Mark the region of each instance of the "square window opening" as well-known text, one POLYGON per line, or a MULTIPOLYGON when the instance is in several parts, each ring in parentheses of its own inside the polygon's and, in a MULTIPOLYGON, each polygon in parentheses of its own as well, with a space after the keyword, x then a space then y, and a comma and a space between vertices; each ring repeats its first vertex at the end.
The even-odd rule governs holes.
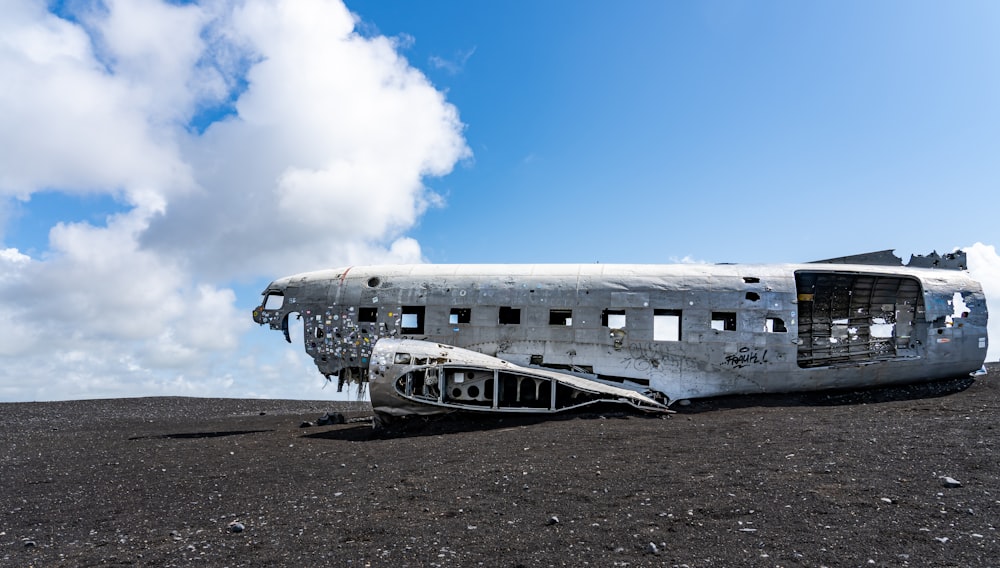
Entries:
POLYGON ((558 326, 572 326, 572 310, 566 309, 550 309, 549 325, 558 326))
POLYGON ((681 337, 681 310, 675 310, 655 309, 654 312, 653 328, 654 341, 680 341, 681 337))
POLYGON ((401 314, 401 332, 404 334, 424 334, 424 324, 425 306, 403 306, 401 314))
POLYGON ((622 329, 626 327, 626 311, 623 309, 604 309, 602 312, 602 326, 611 328, 612 329, 622 329))
POLYGON ((737 327, 737 320, 735 312, 713 312, 711 318, 711 327, 713 330, 724 331, 736 331, 737 327))
POLYGON ((471 309, 467 308, 452 308, 450 312, 449 319, 449 324, 471 323, 471 309))
POLYGON ((520 324, 520 317, 521 311, 519 308, 507 307, 500 307, 499 312, 498 323, 504 325, 513 325, 520 324))

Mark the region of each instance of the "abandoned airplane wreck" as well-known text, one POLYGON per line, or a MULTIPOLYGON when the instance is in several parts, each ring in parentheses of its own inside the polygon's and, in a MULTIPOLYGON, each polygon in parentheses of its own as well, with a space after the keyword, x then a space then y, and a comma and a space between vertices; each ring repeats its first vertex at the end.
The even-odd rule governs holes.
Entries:
POLYGON ((906 267, 890 250, 805 264, 762 265, 702 264, 658 265, 417 265, 361 266, 305 273, 280 279, 268 285, 253 320, 289 335, 290 317, 302 319, 305 348, 325 376, 344 382, 367 383, 377 422, 386 424, 400 417, 459 411, 480 412, 553 413, 599 403, 620 403, 651 412, 664 412, 676 400, 723 395, 861 387, 933 380, 970 373, 982 367, 987 351, 987 308, 981 285, 967 276, 964 252, 912 257, 906 267))

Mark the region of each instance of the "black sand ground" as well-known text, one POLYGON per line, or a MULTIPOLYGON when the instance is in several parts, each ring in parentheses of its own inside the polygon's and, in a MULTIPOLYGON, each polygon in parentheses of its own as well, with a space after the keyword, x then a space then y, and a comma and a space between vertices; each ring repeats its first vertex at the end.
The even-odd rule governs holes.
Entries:
POLYGON ((742 397, 696 402, 667 419, 617 413, 580 415, 551 421, 443 419, 392 436, 372 430, 368 423, 302 428, 300 423, 335 409, 357 417, 367 415, 365 405, 322 402, 161 398, 0 405, 3 429, 0 433, 0 566, 172 565, 265 566, 1000 566, 1000 460, 996 452, 1000 421, 1000 368, 987 377, 856 393, 742 397), (959 480, 961 487, 944 487, 943 475, 959 480))

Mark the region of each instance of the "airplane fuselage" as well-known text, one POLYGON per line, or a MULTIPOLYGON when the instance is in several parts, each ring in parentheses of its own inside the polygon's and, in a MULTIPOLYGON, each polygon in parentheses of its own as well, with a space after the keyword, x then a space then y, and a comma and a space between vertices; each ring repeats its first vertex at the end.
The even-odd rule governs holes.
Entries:
POLYGON ((987 345, 987 309, 981 286, 961 270, 842 264, 747 265, 412 265, 362 266, 306 273, 277 280, 265 290, 263 305, 254 312, 255 322, 286 330, 291 313, 303 318, 305 347, 324 375, 367 380, 376 343, 383 339, 407 339, 466 349, 526 368, 552 370, 645 392, 664 402, 729 394, 794 391, 869 386, 945 378, 977 370, 984 362, 987 345))

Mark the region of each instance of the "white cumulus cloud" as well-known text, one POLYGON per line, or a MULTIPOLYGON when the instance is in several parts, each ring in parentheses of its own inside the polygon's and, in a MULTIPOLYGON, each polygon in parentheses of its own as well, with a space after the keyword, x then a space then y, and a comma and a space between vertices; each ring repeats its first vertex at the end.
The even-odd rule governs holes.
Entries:
MULTIPOLYGON (((16 1, 4 4, 4 17, 0 19, 0 72, 5 86, 0 91, 0 178, 0 195, 15 195, 25 198, 38 189, 57 188, 61 191, 98 191, 117 192, 152 187, 163 189, 190 186, 190 171, 177 151, 175 130, 156 123, 165 111, 152 100, 153 87, 110 69, 94 52, 97 33, 49 13, 42 2, 16 1)), ((190 25, 176 29, 180 44, 192 30, 190 25)))
POLYGON ((12 246, 0 246, 0 401, 137 395, 320 396, 321 377, 298 345, 282 346, 279 336, 260 342, 246 308, 258 298, 238 298, 234 282, 348 263, 421 260, 420 244, 404 234, 439 198, 423 184, 427 177, 445 175, 468 154, 457 109, 400 55, 394 39, 356 34, 356 19, 339 0, 244 0, 178 4, 159 0, 118 0, 67 4, 58 15, 37 0, 7 1, 0 25, 0 145, 0 198, 22 200, 30 210, 32 194, 41 191, 108 193, 125 202, 126 211, 108 216, 105 223, 61 222, 50 228, 48 250, 32 257, 12 246))
MULTIPOLYGON (((151 247, 168 252, 181 253, 200 270, 219 274, 290 273, 338 263, 368 261, 388 256, 383 243, 401 236, 438 197, 421 183, 424 177, 447 175, 458 160, 468 155, 457 110, 395 50, 395 42, 385 37, 364 38, 353 31, 354 18, 341 4, 315 1, 250 3, 234 11, 228 22, 228 33, 236 35, 254 63, 246 72, 247 88, 236 103, 237 115, 211 125, 204 135, 190 139, 184 153, 195 166, 198 185, 212 190, 193 193, 171 202, 171 213, 155 220, 144 241, 151 247)), ((416 261, 420 255, 410 255, 396 260, 416 261)))
POLYGON ((986 297, 987 307, 990 313, 988 328, 990 342, 987 355, 987 361, 1000 361, 1000 258, 994 245, 986 245, 978 242, 963 249, 967 255, 968 266, 970 275, 981 283, 986 297))

